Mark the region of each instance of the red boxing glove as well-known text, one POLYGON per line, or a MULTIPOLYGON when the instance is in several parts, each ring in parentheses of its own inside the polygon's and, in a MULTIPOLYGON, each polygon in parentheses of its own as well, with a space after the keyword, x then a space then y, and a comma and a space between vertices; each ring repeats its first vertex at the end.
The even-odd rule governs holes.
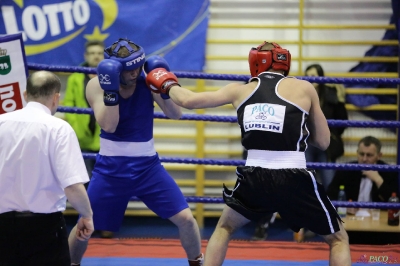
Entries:
POLYGON ((180 85, 176 76, 172 72, 168 72, 166 69, 162 68, 157 68, 148 73, 148 74, 146 78, 146 83, 148 87, 151 91, 155 93, 159 93, 168 95, 171 87, 176 85, 180 86, 180 85))

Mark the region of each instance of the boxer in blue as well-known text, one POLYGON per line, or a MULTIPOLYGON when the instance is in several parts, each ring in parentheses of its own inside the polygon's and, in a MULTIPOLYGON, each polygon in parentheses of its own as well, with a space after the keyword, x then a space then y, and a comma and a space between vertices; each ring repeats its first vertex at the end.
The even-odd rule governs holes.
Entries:
MULTIPOLYGON (((171 101, 167 95, 161 95, 148 90, 145 80, 145 73, 159 67, 170 69, 167 63, 161 56, 153 56, 146 59, 144 49, 127 39, 120 39, 105 50, 105 59, 99 63, 97 70, 99 76, 90 80, 86 88, 86 97, 101 128, 100 141, 100 149, 88 189, 88 194, 93 211, 93 219, 96 230, 118 231, 120 227, 129 201, 132 196, 136 196, 145 203, 147 207, 162 218, 168 219, 178 227, 181 243, 187 255, 190 265, 196 266, 202 265, 203 257, 201 253, 201 240, 198 226, 181 191, 173 179, 163 167, 154 148, 153 133, 154 101, 158 104, 164 113, 171 119, 179 119, 182 114, 180 108, 171 101)), ((72 265, 79 265, 89 242, 76 240, 74 226, 69 237, 70 252, 72 265)))

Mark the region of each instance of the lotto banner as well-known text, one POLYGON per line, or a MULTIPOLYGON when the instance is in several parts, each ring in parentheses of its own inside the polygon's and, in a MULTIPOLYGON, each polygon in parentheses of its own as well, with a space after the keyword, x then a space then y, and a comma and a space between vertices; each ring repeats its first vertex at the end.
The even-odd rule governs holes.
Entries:
POLYGON ((0 35, 0 114, 10 112, 22 108, 26 103, 23 96, 26 86, 26 81, 28 73, 21 32, 17 34, 7 35, 0 35))
POLYGON ((164 57, 169 63, 172 71, 202 71, 205 63, 205 46, 209 15, 209 0, 155 0, 149 1, 135 0, 20 0, 0 0, 0 34, 11 34, 22 32, 28 62, 55 65, 79 65, 84 59, 84 43, 89 40, 102 40, 107 47, 120 38, 128 38, 144 48, 146 55, 158 54, 164 57))

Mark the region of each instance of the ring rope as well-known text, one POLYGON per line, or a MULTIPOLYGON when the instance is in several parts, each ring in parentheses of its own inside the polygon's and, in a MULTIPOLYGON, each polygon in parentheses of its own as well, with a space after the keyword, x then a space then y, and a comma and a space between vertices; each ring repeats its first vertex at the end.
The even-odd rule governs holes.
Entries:
MULTIPOLYGON (((372 83, 387 84, 396 85, 400 84, 400 78, 347 78, 325 77, 296 77, 303 80, 306 80, 313 83, 329 83, 352 84, 365 84, 372 83)), ((246 82, 250 79, 250 75, 219 74, 214 74, 197 72, 174 72, 175 75, 180 78, 201 79, 224 80, 229 80, 242 81, 246 82)), ((58 72, 77 72, 89 74, 96 74, 96 68, 83 67, 77 66, 65 66, 49 65, 32 63, 28 63, 28 69, 33 70, 46 70, 58 72)))
MULTIPOLYGON (((336 127, 358 127, 363 128, 367 127, 372 128, 379 128, 383 127, 392 128, 400 128, 400 121, 372 121, 338 120, 327 120, 329 126, 336 127)), ((179 120, 193 120, 198 121, 221 122, 226 122, 237 123, 237 116, 223 116, 209 115, 187 114, 183 114, 179 120)), ((91 108, 87 108, 69 107, 61 106, 56 110, 59 112, 66 113, 89 114, 93 114, 93 110, 91 108)), ((161 119, 169 119, 167 116, 160 112, 154 112, 154 118, 161 119)))
MULTIPOLYGON (((307 168, 324 169, 322 168, 337 169, 362 170, 398 171, 400 170, 400 165, 379 165, 357 164, 348 164, 326 163, 307 163, 307 168)), ((201 165, 213 165, 236 166, 241 166, 245 165, 245 160, 217 160, 213 159, 181 158, 172 158, 160 157, 160 162, 173 163, 198 164, 201 165)), ((344 207, 367 208, 376 208, 383 209, 400 208, 400 203, 388 203, 366 202, 350 202, 332 201, 332 204, 336 207, 344 207)), ((224 203, 222 197, 204 197, 198 196, 194 197, 188 196, 185 198, 188 203, 224 203)), ((84 158, 95 158, 98 153, 82 153, 84 158)), ((142 201, 136 197, 132 197, 129 201, 142 201)))
MULTIPOLYGON (((349 170, 364 170, 387 171, 400 171, 400 165, 387 165, 355 164, 351 164, 329 163, 306 163, 307 168, 324 169, 349 170)), ((220 160, 212 159, 188 158, 184 158, 160 157, 160 161, 166 163, 196 164, 199 165, 209 165, 232 166, 245 166, 245 160, 238 160, 218 159, 220 160)), ((84 158, 96 158, 97 153, 82 153, 84 158)))
MULTIPOLYGON (((330 83, 353 84, 362 84, 375 83, 396 85, 400 84, 400 78, 341 78, 319 77, 296 77, 314 83, 330 83)), ((327 168, 332 169, 367 170, 394 171, 400 171, 400 165, 376 165, 354 164, 320 163, 306 163, 307 167, 319 169, 327 168)), ((175 163, 239 166, 244 165, 245 160, 221 160, 209 159, 187 158, 168 158, 160 157, 160 162, 175 163)), ((377 127, 400 128, 400 121, 358 121, 336 120, 328 120, 328 125, 335 127, 345 126, 352 127, 377 127)), ((175 75, 181 78, 222 80, 234 80, 247 82, 251 76, 247 75, 217 74, 187 72, 174 72, 175 75)), ((63 66, 28 63, 28 70, 45 70, 57 72, 78 72, 88 74, 96 74, 96 68, 83 67, 79 66, 63 66)), ((400 203, 355 202, 332 201, 332 204, 337 207, 376 208, 384 209, 399 208, 400 203)), ((199 120, 217 122, 226 122, 237 123, 237 117, 231 116, 194 115, 184 114, 180 120, 199 120)), ((187 202, 202 203, 224 203, 222 197, 197 197, 185 197, 187 202)), ((81 114, 93 114, 92 108, 63 107, 59 107, 57 111, 81 114)), ((97 153, 82 153, 84 158, 95 158, 97 153)), ((163 114, 156 112, 154 118, 170 119, 163 114)), ((136 197, 132 197, 130 201, 142 201, 136 197)))
MULTIPOLYGON (((400 203, 389 203, 367 202, 350 202, 336 201, 332 201, 332 204, 337 207, 347 207, 362 208, 391 209, 395 209, 400 207, 400 203)), ((188 203, 224 203, 222 197, 211 197, 191 196, 186 196, 185 198, 188 203)), ((130 201, 134 201, 141 202, 140 198, 135 197, 131 197, 130 201)))

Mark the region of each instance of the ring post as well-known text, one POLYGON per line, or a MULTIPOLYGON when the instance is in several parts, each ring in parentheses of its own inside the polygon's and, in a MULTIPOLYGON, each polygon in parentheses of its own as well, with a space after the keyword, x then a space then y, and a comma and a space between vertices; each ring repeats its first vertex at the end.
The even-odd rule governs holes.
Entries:
MULTIPOLYGON (((400 79, 400 10, 399 12, 400 5, 399 1, 392 0, 392 6, 395 18, 395 23, 398 39, 398 59, 399 57, 398 64, 398 76, 400 79)), ((397 120, 400 121, 400 84, 397 84, 398 91, 397 98, 397 120)), ((399 154, 400 148, 400 136, 399 138, 400 131, 398 127, 397 130, 397 165, 399 165, 400 163, 400 158, 399 154)), ((400 194, 400 170, 398 173, 398 190, 400 194)))

